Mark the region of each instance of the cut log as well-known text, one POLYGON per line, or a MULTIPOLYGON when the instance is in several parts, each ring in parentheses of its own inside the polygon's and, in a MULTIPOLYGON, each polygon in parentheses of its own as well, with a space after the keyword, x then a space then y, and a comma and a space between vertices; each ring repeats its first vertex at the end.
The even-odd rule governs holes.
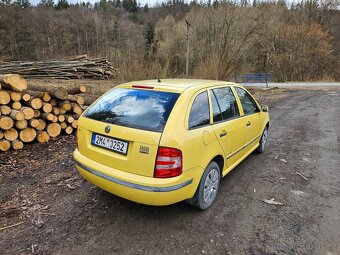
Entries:
POLYGON ((60 115, 60 108, 56 107, 53 107, 52 113, 55 115, 60 115))
POLYGON ((7 104, 10 102, 10 96, 8 92, 4 91, 1 90, 0 93, 0 104, 6 105, 7 104))
POLYGON ((96 95, 84 94, 76 94, 76 96, 80 96, 84 99, 84 103, 83 104, 88 106, 90 105, 100 97, 96 95))
POLYGON ((18 133, 16 129, 15 128, 11 128, 11 129, 5 131, 4 134, 5 139, 9 141, 13 141, 17 139, 18 137, 18 133))
POLYGON ((18 129, 23 129, 27 127, 28 123, 26 120, 22 120, 18 121, 15 121, 15 127, 18 129))
POLYGON ((49 137, 57 137, 61 132, 61 128, 59 124, 57 123, 51 123, 50 125, 49 123, 46 129, 47 133, 51 136, 49 137))
POLYGON ((4 133, 0 130, 0 140, 4 137, 4 133))
POLYGON ((11 144, 8 140, 4 139, 1 139, 0 142, 0 151, 8 151, 10 149, 11 145, 11 144))
POLYGON ((22 111, 24 114, 24 116, 26 120, 30 120, 31 119, 34 117, 35 117, 35 110, 31 109, 33 108, 27 107, 23 107, 19 110, 22 111))
POLYGON ((64 122, 65 120, 65 116, 63 115, 59 115, 58 118, 59 123, 60 122, 64 122))
POLYGON ((49 141, 50 139, 50 135, 45 131, 38 131, 37 133, 36 140, 40 143, 45 143, 49 141))
POLYGON ((52 112, 52 105, 49 103, 44 102, 43 105, 42 110, 43 108, 43 112, 48 113, 52 112))
POLYGON ((37 84, 29 84, 29 90, 34 90, 46 92, 51 96, 55 98, 63 100, 67 99, 68 94, 67 90, 63 88, 51 87, 46 85, 46 86, 41 85, 37 84))
POLYGON ((64 121, 60 123, 61 129, 66 129, 67 125, 68 126, 66 122, 64 121))
POLYGON ((51 100, 51 96, 46 92, 35 90, 24 90, 23 92, 30 95, 31 96, 39 98, 43 101, 45 102, 49 102, 51 100))
POLYGON ((77 127, 78 123, 77 125, 78 121, 79 120, 74 120, 71 125, 72 125, 73 128, 77 128, 77 127))
POLYGON ((12 109, 18 110, 21 109, 22 106, 20 102, 15 101, 15 102, 12 103, 12 109))
POLYGON ((48 121, 52 121, 54 117, 55 116, 51 113, 43 113, 42 115, 41 113, 41 118, 44 120, 48 121))
POLYGON ((38 131, 44 130, 46 126, 46 122, 44 120, 40 119, 38 119, 39 123, 39 124, 36 128, 36 130, 40 130, 38 131))
POLYGON ((64 116, 66 117, 66 121, 69 123, 72 123, 74 120, 75 119, 71 116, 64 116))
POLYGON ((35 138, 37 133, 35 129, 34 128, 30 128, 28 127, 20 131, 19 136, 21 141, 28 143, 26 142, 32 142, 35 138))
POLYGON ((13 101, 20 101, 22 97, 21 93, 19 92, 7 90, 1 90, 6 92, 10 95, 10 99, 13 101))
POLYGON ((84 104, 84 98, 80 96, 74 95, 68 95, 68 98, 67 98, 70 102, 74 102, 80 104, 80 105, 84 104))
POLYGON ((23 93, 22 98, 23 101, 27 102, 31 99, 31 95, 27 93, 23 93))
POLYGON ((43 105, 42 100, 39 98, 31 98, 31 99, 28 104, 34 109, 38 110, 39 108, 40 110, 43 105))
POLYGON ((83 111, 79 105, 75 103, 70 104, 72 105, 72 108, 73 112, 79 115, 82 114, 83 111))
POLYGON ((52 121, 54 123, 58 122, 58 116, 55 116, 54 114, 52 121))
POLYGON ((13 119, 7 116, 1 116, 0 119, 0 128, 4 130, 8 130, 12 128, 14 124, 14 123, 13 119))
POLYGON ((34 128, 37 128, 38 127, 40 123, 38 119, 33 119, 29 120, 29 125, 34 128))
POLYGON ((52 98, 49 103, 54 107, 57 106, 58 102, 56 99, 52 98))
POLYGON ((19 120, 17 121, 24 120, 25 118, 25 116, 23 112, 21 111, 16 110, 12 110, 10 114, 10 117, 14 120, 19 120))
POLYGON ((62 109, 60 109, 60 114, 65 114, 66 112, 66 110, 62 109))
POLYGON ((1 106, 0 107, 0 111, 2 115, 9 115, 11 112, 11 108, 9 106, 5 105, 1 106))
POLYGON ((0 75, 0 82, 3 86, 4 88, 8 88, 12 90, 20 92, 26 89, 27 89, 27 81, 21 76, 17 74, 6 74, 4 75, 0 75))
POLYGON ((72 134, 73 130, 73 127, 71 126, 67 126, 65 130, 65 133, 68 134, 72 134))
POLYGON ((41 116, 41 112, 38 110, 34 110, 34 118, 37 118, 41 116))
POLYGON ((85 93, 87 90, 87 86, 83 85, 77 86, 79 85, 75 84, 73 86, 71 85, 66 88, 68 93, 71 94, 72 94, 85 93))
POLYGON ((59 101, 58 103, 61 109, 65 110, 66 111, 71 111, 72 107, 71 103, 68 101, 59 101))
POLYGON ((15 140, 13 141, 12 142, 12 148, 16 150, 19 150, 23 148, 24 146, 23 142, 19 140, 15 140))

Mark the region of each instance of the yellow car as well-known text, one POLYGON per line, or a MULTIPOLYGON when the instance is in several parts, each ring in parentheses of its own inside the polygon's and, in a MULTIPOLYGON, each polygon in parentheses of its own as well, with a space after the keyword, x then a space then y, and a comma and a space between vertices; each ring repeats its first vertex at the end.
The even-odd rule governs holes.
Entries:
POLYGON ((77 134, 77 148, 74 153, 76 168, 85 179, 97 186, 120 197, 143 204, 160 206, 167 205, 186 200, 194 206, 202 210, 209 208, 215 200, 219 187, 221 177, 227 174, 254 150, 262 153, 265 149, 268 136, 269 120, 268 107, 259 105, 249 92, 238 84, 221 81, 201 80, 167 79, 130 82, 117 86, 102 96, 87 109, 79 119, 77 134))

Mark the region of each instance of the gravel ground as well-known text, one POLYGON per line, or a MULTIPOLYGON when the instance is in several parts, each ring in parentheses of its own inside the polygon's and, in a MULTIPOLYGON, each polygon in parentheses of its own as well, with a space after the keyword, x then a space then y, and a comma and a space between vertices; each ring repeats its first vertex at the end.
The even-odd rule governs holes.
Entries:
POLYGON ((22 224, 11 228, 0 230, 0 254, 238 254, 265 255, 290 254, 308 255, 312 254, 333 255, 340 255, 340 88, 322 89, 311 90, 294 90, 282 89, 253 91, 262 103, 269 104, 271 117, 270 138, 266 153, 260 155, 252 154, 222 180, 218 197, 211 209, 203 212, 198 211, 183 203, 162 207, 145 206, 124 200, 99 189, 81 179, 74 169, 72 155, 75 145, 73 136, 64 136, 45 145, 35 144, 27 146, 21 151, 11 151, 0 154, 0 228, 18 223, 22 224), (272 205, 261 201, 272 198, 283 205, 272 205))

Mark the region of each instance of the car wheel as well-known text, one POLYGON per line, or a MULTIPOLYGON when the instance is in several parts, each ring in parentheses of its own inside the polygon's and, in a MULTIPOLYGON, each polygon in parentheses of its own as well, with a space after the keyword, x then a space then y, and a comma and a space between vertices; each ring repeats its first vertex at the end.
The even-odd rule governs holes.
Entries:
POLYGON ((263 132, 262 136, 261 137, 260 143, 257 149, 256 150, 257 153, 262 154, 265 150, 268 139, 268 127, 266 127, 263 132))
POLYGON ((215 200, 219 187, 221 176, 220 168, 216 162, 212 161, 207 167, 203 174, 203 175, 201 179, 197 190, 193 198, 189 200, 189 203, 197 208, 201 210, 205 210, 209 208, 213 203, 215 200))

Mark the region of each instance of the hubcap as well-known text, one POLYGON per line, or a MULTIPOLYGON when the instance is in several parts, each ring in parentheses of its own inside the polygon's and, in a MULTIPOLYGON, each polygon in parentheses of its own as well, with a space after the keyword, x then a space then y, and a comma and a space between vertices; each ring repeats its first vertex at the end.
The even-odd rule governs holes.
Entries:
POLYGON ((219 174, 217 169, 212 169, 207 176, 204 185, 203 198, 205 202, 205 203, 210 204, 213 202, 216 196, 219 182, 219 174))
POLYGON ((268 136, 268 131, 266 128, 263 134, 261 143, 262 149, 263 151, 265 148, 265 146, 267 142, 268 136))

